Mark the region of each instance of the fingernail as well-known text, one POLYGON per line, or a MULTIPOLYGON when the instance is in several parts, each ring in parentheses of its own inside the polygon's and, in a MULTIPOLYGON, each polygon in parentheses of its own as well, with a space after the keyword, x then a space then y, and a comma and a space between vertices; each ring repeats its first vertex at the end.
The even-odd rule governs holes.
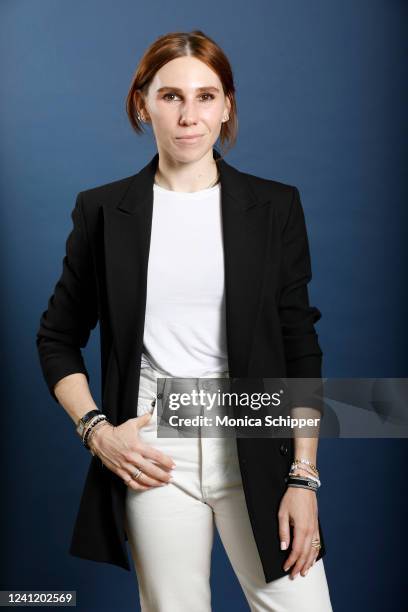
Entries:
POLYGON ((298 574, 297 572, 293 577, 293 581, 294 580, 297 578, 298 574))
POLYGON ((309 570, 306 570, 303 575, 305 577, 308 573, 309 570))
POLYGON ((284 569, 285 573, 286 572, 291 568, 289 567, 285 568, 284 569))
POLYGON ((285 541, 281 541, 280 545, 281 549, 281 550, 285 550, 287 549, 287 545, 285 541))

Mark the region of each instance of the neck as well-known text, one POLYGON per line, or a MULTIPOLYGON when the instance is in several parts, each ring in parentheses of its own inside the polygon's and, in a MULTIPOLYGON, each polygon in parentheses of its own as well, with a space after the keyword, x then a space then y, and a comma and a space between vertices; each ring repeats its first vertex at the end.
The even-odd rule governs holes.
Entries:
POLYGON ((218 170, 217 165, 213 157, 213 152, 211 148, 207 155, 200 159, 192 162, 181 162, 165 155, 159 153, 159 160, 155 176, 155 182, 162 187, 173 191, 186 192, 193 192, 208 188, 216 184, 218 177, 218 170))

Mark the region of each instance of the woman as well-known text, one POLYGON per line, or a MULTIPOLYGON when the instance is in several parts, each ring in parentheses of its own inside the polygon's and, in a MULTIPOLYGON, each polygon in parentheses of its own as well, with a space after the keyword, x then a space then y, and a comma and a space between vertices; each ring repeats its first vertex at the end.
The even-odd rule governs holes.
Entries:
POLYGON ((159 153, 135 175, 79 193, 61 276, 41 320, 37 341, 42 369, 52 397, 67 410, 92 457, 69 552, 79 557, 112 563, 130 569, 124 540, 128 539, 138 579, 142 610, 172 612, 211 610, 209 576, 214 521, 251 610, 328 612, 332 610, 322 557, 325 550, 317 509, 316 438, 167 438, 157 436, 157 379, 193 378, 195 389, 206 389, 205 378, 252 377, 321 377, 321 353, 314 324, 322 314, 309 304, 307 286, 311 276, 307 235, 299 193, 295 187, 241 172, 227 163, 213 146, 217 139, 234 144, 238 122, 231 66, 219 46, 200 31, 162 35, 146 52, 137 69, 126 101, 132 127, 140 133, 142 122, 151 125, 159 153), (81 352, 98 320, 100 324, 102 371, 102 411, 98 409, 88 388, 89 376, 81 352))

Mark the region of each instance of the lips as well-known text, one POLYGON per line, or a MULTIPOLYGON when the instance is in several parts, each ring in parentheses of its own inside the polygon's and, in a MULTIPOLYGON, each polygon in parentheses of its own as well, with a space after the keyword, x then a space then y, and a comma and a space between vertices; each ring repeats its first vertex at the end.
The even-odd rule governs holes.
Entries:
POLYGON ((196 134, 198 135, 192 135, 181 137, 177 137, 177 140, 192 140, 200 138, 203 135, 199 134, 196 134))

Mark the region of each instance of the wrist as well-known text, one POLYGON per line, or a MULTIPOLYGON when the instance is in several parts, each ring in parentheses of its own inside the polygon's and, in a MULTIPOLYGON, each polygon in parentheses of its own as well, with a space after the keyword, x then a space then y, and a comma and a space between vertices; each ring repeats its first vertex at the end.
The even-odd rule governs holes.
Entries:
POLYGON ((288 487, 292 487, 309 489, 315 491, 321 486, 321 482, 319 478, 319 472, 316 466, 306 457, 295 457, 291 465, 291 468, 287 478, 285 480, 288 487))
POLYGON ((109 421, 105 420, 96 424, 88 439, 88 445, 92 452, 93 451, 98 448, 101 438, 107 433, 108 425, 110 430, 114 427, 112 425, 109 421))

